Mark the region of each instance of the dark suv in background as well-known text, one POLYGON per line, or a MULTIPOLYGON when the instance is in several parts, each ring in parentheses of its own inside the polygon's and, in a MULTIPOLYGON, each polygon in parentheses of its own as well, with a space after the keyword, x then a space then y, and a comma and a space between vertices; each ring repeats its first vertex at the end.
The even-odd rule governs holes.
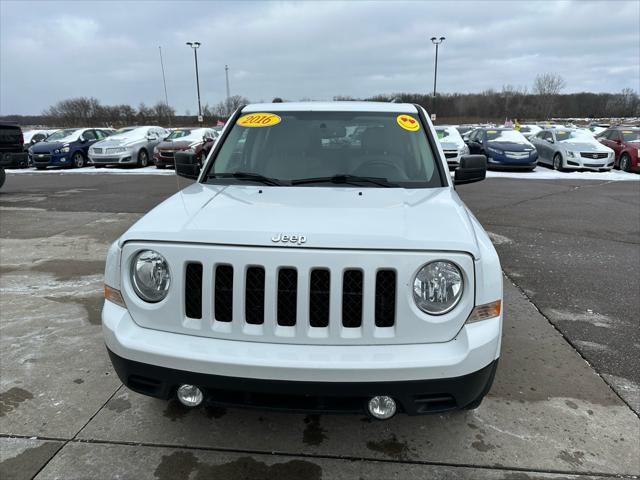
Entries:
POLYGON ((0 167, 7 168, 24 167, 28 166, 28 154, 24 151, 23 134, 21 128, 15 124, 0 122, 0 167))

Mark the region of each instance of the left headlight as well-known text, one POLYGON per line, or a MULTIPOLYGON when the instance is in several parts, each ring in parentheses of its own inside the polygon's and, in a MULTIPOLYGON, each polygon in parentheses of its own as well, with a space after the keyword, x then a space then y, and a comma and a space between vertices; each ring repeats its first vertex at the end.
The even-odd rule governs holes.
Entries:
POLYGON ((418 272, 414 280, 413 289, 413 297, 416 304, 423 312, 432 315, 442 315, 452 310, 457 305, 461 298, 463 292, 464 284, 462 272, 454 263, 448 261, 440 260, 425 264, 418 272))
POLYGON ((132 261, 131 271, 132 285, 137 295, 146 302, 155 303, 159 302, 165 298, 168 292, 171 281, 169 267, 165 258, 159 253, 153 250, 144 250, 136 254, 132 261))
POLYGON ((68 153, 70 149, 68 145, 66 145, 64 146, 59 149, 60 151, 60 153, 68 153))

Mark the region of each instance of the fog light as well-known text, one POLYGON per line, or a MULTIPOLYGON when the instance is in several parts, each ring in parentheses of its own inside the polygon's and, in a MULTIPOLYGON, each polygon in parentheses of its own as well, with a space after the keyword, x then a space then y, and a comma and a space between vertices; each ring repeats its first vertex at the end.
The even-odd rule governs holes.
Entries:
POLYGON ((370 399, 368 403, 368 410, 371 415, 376 419, 385 420, 390 418, 394 416, 397 410, 396 401, 395 403, 394 399, 388 396, 375 396, 370 399))
POLYGON ((178 388, 177 395, 178 400, 184 405, 188 407, 195 407, 201 404, 204 398, 202 391, 197 387, 193 385, 183 384, 178 388))

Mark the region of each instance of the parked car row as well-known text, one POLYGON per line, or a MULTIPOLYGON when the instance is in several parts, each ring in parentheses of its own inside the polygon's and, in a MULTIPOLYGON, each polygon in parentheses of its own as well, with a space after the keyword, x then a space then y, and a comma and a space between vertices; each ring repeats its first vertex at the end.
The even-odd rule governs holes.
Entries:
POLYGON ((173 152, 178 151, 191 151, 202 162, 220 134, 220 129, 208 128, 180 128, 168 130, 158 126, 133 126, 116 130, 109 128, 70 128, 54 130, 34 129, 23 133, 19 125, 2 123, 0 127, 0 166, 4 168, 21 168, 32 166, 40 170, 50 167, 60 167, 79 168, 91 164, 98 168, 112 165, 123 166, 145 167, 154 162, 158 169, 173 166, 173 152))
POLYGON ((558 170, 581 169, 597 171, 608 171, 615 167, 625 171, 640 172, 640 166, 638 156, 640 152, 640 127, 611 126, 595 136, 591 130, 585 128, 567 127, 560 125, 549 125, 543 128, 538 125, 520 125, 519 129, 489 126, 480 126, 472 129, 469 125, 459 126, 436 126, 436 131, 446 158, 451 168, 455 168, 459 162, 460 155, 468 153, 486 155, 488 168, 493 169, 533 170, 540 163, 558 170), (466 152, 461 146, 460 140, 467 146, 466 152))

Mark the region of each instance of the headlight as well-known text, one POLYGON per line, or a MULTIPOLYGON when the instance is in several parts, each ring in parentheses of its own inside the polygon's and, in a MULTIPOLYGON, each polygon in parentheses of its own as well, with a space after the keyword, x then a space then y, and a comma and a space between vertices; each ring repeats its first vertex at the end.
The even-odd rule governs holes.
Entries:
POLYGON ((60 153, 68 153, 69 151, 69 147, 70 146, 66 145, 64 146, 59 149, 60 151, 60 153))
POLYGON ((168 292, 170 284, 170 275, 168 263, 164 257, 156 251, 150 250, 145 250, 138 253, 133 259, 131 273, 133 287, 136 293, 142 300, 153 303, 159 302, 165 298, 168 292))
POLYGON ((444 314, 452 310, 460 300, 463 292, 463 277, 459 268, 454 263, 447 261, 442 260, 429 263, 422 267, 417 274, 414 280, 413 291, 413 297, 416 304, 423 312, 433 315, 439 315, 444 314))
POLYGON ((194 154, 195 152, 195 148, 193 147, 191 147, 187 149, 186 148, 185 153, 187 153, 194 154))
MULTIPOLYGON (((640 156, 640 149, 637 150, 637 155, 640 156)), ((610 153, 611 156, 613 156, 613 153, 610 153)))
POLYGON ((459 149, 459 154, 462 155, 466 155, 470 153, 469 149, 467 145, 465 145, 459 149))
POLYGON ((487 149, 488 151, 499 155, 503 155, 503 151, 490 147, 487 147, 487 149))
POLYGON ((157 146, 153 148, 153 153, 156 154, 158 153, 158 148, 157 146))
POLYGON ((571 158, 576 158, 576 157, 575 153, 571 151, 568 151, 566 152, 568 157, 571 158))

